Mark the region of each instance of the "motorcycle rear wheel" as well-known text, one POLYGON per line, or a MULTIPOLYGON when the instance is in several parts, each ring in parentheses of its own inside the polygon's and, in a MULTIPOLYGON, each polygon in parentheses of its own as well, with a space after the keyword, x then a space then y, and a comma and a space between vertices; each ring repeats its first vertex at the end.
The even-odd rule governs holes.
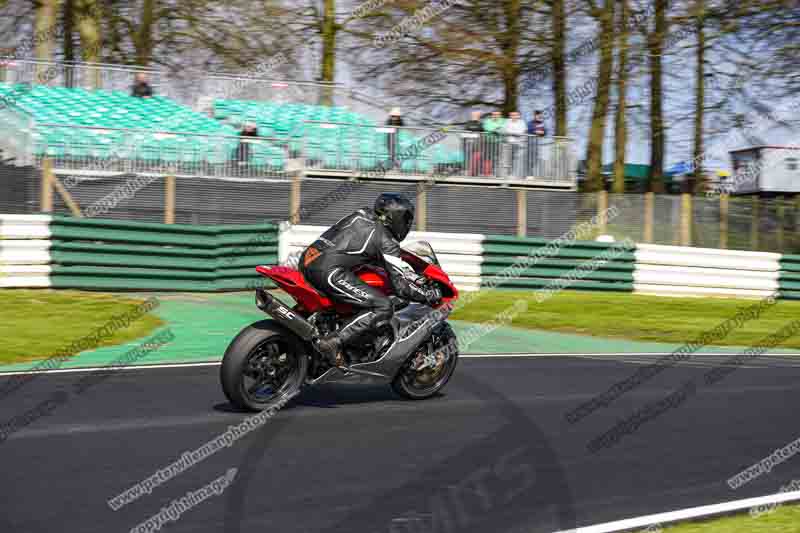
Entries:
POLYGON ((302 387, 308 370, 308 358, 302 342, 294 334, 272 320, 263 320, 252 324, 241 331, 228 347, 224 355, 220 371, 220 379, 225 396, 238 409, 249 411, 262 411, 283 403, 288 396, 292 395, 302 387))

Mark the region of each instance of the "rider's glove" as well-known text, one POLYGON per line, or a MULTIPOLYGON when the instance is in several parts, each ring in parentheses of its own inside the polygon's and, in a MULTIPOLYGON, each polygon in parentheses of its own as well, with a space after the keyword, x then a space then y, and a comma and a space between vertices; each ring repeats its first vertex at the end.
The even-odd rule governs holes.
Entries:
POLYGON ((437 287, 433 287, 426 290, 425 293, 428 305, 434 306, 440 302, 443 296, 441 290, 437 287))

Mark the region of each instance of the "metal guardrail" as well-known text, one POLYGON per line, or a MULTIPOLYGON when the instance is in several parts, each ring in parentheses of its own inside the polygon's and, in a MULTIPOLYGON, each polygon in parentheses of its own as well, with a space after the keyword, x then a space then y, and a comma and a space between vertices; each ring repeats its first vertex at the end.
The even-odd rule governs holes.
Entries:
POLYGON ((84 174, 122 173, 225 177, 286 177, 287 162, 290 155, 288 140, 268 137, 242 137, 234 135, 221 135, 112 128, 105 128, 39 123, 34 127, 30 158, 38 165, 45 158, 51 158, 57 170, 68 170, 84 174))
POLYGON ((474 181, 529 181, 533 185, 573 188, 575 183, 574 161, 571 155, 569 139, 523 135, 497 135, 438 129, 409 127, 398 128, 317 122, 307 122, 290 137, 248 137, 226 134, 206 134, 51 124, 7 125, 14 131, 27 130, 31 132, 30 140, 19 142, 14 151, 39 165, 46 156, 52 159, 57 170, 88 174, 115 172, 221 177, 285 178, 295 171, 316 174, 338 174, 365 177, 409 177, 429 179, 464 178, 474 181))
POLYGON ((68 62, 28 59, 18 59, 0 56, 0 82, 13 83, 23 83, 131 92, 136 73, 145 73, 155 94, 166 96, 196 110, 208 109, 215 98, 331 105, 348 107, 367 116, 384 119, 388 111, 387 107, 357 96, 343 84, 287 80, 226 73, 212 73, 190 70, 174 73, 157 69, 134 66, 97 63, 68 62))
POLYGON ((527 135, 515 135, 480 133, 447 129, 407 127, 369 126, 309 121, 304 124, 302 153, 305 168, 320 171, 346 171, 367 175, 407 175, 437 177, 486 178, 494 180, 521 180, 528 179, 558 185, 573 186, 575 181, 574 160, 570 154, 570 139, 527 135))
MULTIPOLYGON (((386 102, 341 84, 321 82, 299 81, 268 78, 239 74, 199 71, 188 69, 177 73, 137 66, 78 62, 65 62, 30 59, 17 59, 7 56, 0 56, 0 82, 42 84, 53 86, 76 87, 130 92, 136 73, 146 73, 155 94, 166 96, 196 110, 208 110, 215 98, 301 103, 345 107, 379 122, 384 120, 394 103, 386 102)), ((417 122, 423 124, 433 123, 419 114, 417 122)), ((409 116, 418 115, 411 110, 409 116)))
POLYGON ((66 62, 30 59, 18 59, 0 56, 0 82, 16 84, 23 83, 91 89, 117 90, 129 92, 134 82, 135 73, 147 73, 149 83, 156 89, 165 89, 171 82, 159 70, 134 66, 94 63, 66 62))

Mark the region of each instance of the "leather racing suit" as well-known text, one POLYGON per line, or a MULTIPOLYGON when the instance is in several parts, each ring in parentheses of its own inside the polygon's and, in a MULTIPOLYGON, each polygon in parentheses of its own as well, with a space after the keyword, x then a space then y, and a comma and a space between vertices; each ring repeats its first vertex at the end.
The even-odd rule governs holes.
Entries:
POLYGON ((377 266, 384 269, 390 278, 394 294, 403 299, 423 303, 435 302, 440 294, 427 292, 412 281, 418 277, 411 267, 400 258, 400 245, 387 228, 382 224, 371 209, 363 208, 342 219, 324 233, 305 250, 299 259, 299 269, 311 285, 334 301, 353 306, 358 312, 337 332, 343 344, 351 345, 367 332, 381 327, 389 321, 393 313, 392 302, 384 293, 360 280, 353 272, 354 267, 365 265, 377 266))

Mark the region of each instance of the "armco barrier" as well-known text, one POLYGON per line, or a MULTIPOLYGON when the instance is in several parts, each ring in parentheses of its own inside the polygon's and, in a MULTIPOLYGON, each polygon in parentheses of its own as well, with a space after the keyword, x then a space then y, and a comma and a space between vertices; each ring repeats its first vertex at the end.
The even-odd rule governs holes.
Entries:
MULTIPOLYGON (((197 291, 242 290, 268 281, 253 271, 258 264, 289 264, 295 266, 300 253, 327 228, 322 226, 260 224, 207 226, 151 223, 118 220, 53 217, 46 215, 0 215, 0 287, 45 287, 114 290, 168 290, 197 291)), ((487 286, 515 289, 539 289, 561 278, 569 278, 568 289, 626 291, 667 296, 706 296, 763 297, 778 291, 782 298, 800 300, 800 255, 794 255, 643 244, 637 244, 634 253, 620 248, 620 244, 585 241, 569 242, 557 248, 547 247, 552 240, 476 234, 411 232, 407 240, 426 240, 431 243, 444 268, 461 290, 475 290, 487 286), (598 259, 607 259, 603 264, 592 263, 598 259)))
POLYGON ((634 274, 634 290, 639 293, 674 296, 698 296, 765 297, 779 289, 780 254, 769 253, 645 244, 638 244, 636 252, 636 270, 634 274))
POLYGON ((51 217, 44 215, 0 215, 0 287, 50 287, 50 232, 49 228, 51 217))
POLYGON ((782 298, 800 300, 800 255, 792 255, 784 254, 780 259, 779 285, 782 298))
POLYGON ((254 271, 258 264, 277 264, 278 234, 275 224, 210 226, 174 225, 115 220, 54 217, 51 223, 51 285, 57 288, 120 290, 134 289, 145 290, 209 291, 243 289, 265 280, 254 271))
POLYGON ((485 237, 483 244, 482 282, 484 286, 497 286, 501 288, 534 289, 545 287, 560 278, 565 278, 574 272, 577 276, 569 282, 569 288, 585 290, 633 291, 634 254, 619 247, 620 243, 604 243, 589 241, 571 241, 555 249, 546 247, 553 241, 540 238, 525 238, 509 236, 490 235, 485 237), (595 268, 587 268, 594 259, 609 259, 595 268))
MULTIPOLYGON (((447 272, 458 289, 463 291, 476 290, 480 289, 482 256, 482 243, 484 236, 480 234, 421 232, 411 231, 404 242, 423 240, 430 242, 443 268, 447 272)), ((281 264, 296 266, 300 253, 328 228, 324 226, 296 225, 285 223, 281 225, 279 259, 281 264)))

